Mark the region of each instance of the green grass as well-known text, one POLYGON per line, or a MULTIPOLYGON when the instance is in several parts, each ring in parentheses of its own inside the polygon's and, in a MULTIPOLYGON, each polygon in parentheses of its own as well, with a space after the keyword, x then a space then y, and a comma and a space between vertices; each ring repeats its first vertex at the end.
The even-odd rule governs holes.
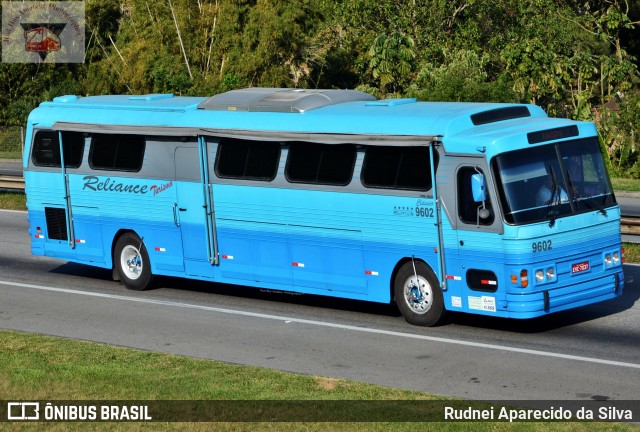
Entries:
POLYGON ((625 251, 625 263, 631 263, 640 264, 640 244, 636 243, 622 243, 625 251))
POLYGON ((627 191, 640 191, 640 180, 636 179, 618 178, 611 178, 611 182, 614 190, 627 191))
POLYGON ((22 154, 20 150, 16 151, 0 151, 0 159, 15 161, 18 161, 22 160, 22 154))
MULTIPOLYGON (((433 395, 337 379, 286 373, 262 368, 236 365, 58 338, 5 331, 0 331, 0 394, 12 400, 139 400, 280 400, 284 401, 307 400, 377 400, 386 401, 435 399, 433 395)), ((606 423, 523 423, 519 424, 497 423, 297 423, 147 423, 91 423, 42 423, 28 425, 17 423, 3 425, 3 429, 28 430, 114 430, 155 430, 163 428, 170 430, 222 430, 229 431, 262 430, 315 431, 428 431, 432 430, 455 431, 493 431, 510 430, 533 431, 631 431, 639 428, 629 425, 606 423)))
POLYGON ((17 210, 26 210, 26 195, 19 193, 0 193, 0 209, 17 210))

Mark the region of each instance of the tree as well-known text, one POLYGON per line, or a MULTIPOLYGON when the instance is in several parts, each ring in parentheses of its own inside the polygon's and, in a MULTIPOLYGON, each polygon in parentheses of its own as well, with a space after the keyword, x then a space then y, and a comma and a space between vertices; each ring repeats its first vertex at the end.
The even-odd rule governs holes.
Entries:
POLYGON ((414 69, 414 64, 415 54, 413 49, 415 45, 413 40, 406 35, 400 32, 390 32, 392 33, 379 35, 374 41, 368 52, 370 70, 373 78, 379 82, 380 88, 384 91, 388 89, 394 94, 404 89, 411 80, 411 75, 414 69))

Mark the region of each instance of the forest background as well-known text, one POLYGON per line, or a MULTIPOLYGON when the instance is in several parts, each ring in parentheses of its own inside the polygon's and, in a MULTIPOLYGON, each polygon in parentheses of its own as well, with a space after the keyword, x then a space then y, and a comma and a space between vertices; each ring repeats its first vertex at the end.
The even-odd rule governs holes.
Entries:
POLYGON ((19 127, 25 124, 28 113, 41 102, 65 94, 88 95, 166 93, 206 96, 233 89, 254 86, 311 88, 356 88, 380 97, 415 97, 420 100, 441 101, 519 102, 539 104, 552 116, 597 122, 604 157, 613 176, 640 179, 640 73, 638 69, 640 53, 640 0, 536 0, 524 1, 502 0, 86 0, 86 51, 84 64, 0 64, 0 143, 19 140, 19 127))

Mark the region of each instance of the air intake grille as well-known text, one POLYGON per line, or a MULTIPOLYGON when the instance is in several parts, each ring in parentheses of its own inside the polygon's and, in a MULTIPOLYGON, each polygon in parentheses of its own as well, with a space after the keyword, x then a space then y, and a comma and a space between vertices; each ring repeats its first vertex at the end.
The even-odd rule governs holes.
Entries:
POLYGON ((66 217, 65 209, 57 208, 53 208, 45 207, 45 213, 47 228, 48 238, 58 240, 68 240, 67 234, 66 217))
POLYGON ((532 116, 529 110, 526 106, 512 106, 508 107, 495 109, 478 113, 470 116, 472 123, 476 126, 520 118, 528 117, 532 116))

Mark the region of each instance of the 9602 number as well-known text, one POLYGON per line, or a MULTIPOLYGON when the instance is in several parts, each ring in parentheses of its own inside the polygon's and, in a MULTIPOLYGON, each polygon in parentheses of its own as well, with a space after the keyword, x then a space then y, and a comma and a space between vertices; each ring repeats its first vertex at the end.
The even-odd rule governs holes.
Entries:
POLYGON ((430 218, 434 217, 434 208, 416 207, 415 211, 415 215, 418 217, 423 217, 430 218))
POLYGON ((532 249, 533 253, 541 252, 546 251, 552 250, 552 243, 551 239, 546 241, 542 241, 534 242, 532 244, 532 249))

